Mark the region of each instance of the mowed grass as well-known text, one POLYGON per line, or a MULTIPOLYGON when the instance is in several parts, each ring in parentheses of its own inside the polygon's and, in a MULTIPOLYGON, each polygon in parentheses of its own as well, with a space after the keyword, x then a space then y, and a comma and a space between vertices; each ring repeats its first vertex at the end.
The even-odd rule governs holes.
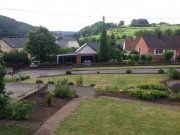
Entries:
POLYGON ((120 99, 116 100, 107 98, 100 98, 96 99, 91 99, 87 100, 81 104, 79 108, 62 123, 55 132, 54 135, 180 135, 180 109, 171 107, 167 107, 160 105, 156 105, 145 103, 141 103, 134 101, 120 99))
POLYGON ((15 125, 5 126, 0 125, 0 135, 30 135, 34 132, 33 131, 32 129, 19 126, 15 125))
MULTIPOLYGON (((159 83, 164 80, 166 80, 168 79, 166 75, 160 74, 93 74, 91 75, 81 75, 83 78, 83 84, 84 86, 88 86, 91 84, 96 84, 96 87, 100 87, 111 86, 111 85, 119 87, 120 89, 130 85, 135 85, 145 83, 159 83)), ((43 80, 44 83, 46 83, 49 81, 53 81, 58 82, 56 81, 61 80, 65 78, 68 79, 69 82, 74 82, 74 84, 76 84, 76 80, 81 76, 79 75, 70 75, 68 76, 58 76, 54 77, 38 78, 33 78, 25 81, 23 82, 30 83, 34 83, 39 79, 43 80)))

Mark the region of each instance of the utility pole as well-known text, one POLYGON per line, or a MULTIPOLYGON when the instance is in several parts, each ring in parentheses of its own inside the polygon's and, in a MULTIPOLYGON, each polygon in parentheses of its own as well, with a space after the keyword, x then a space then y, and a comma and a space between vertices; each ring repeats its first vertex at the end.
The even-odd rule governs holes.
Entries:
POLYGON ((106 19, 104 15, 103 17, 103 22, 105 22, 105 18, 106 19))

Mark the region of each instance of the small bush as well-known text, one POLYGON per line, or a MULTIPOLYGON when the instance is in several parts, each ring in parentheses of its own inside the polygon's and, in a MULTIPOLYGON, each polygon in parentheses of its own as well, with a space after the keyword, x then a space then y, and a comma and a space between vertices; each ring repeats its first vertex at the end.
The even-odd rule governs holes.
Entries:
POLYGON ((136 61, 140 60, 139 59, 139 54, 130 54, 130 59, 136 61))
POLYGON ((32 111, 32 110, 36 103, 33 101, 34 102, 22 101, 18 101, 13 103, 8 104, 7 109, 6 107, 6 112, 8 116, 12 119, 21 120, 26 120, 30 118, 32 111))
POLYGON ((95 72, 98 74, 100 74, 100 71, 95 72))
POLYGON ((26 77, 25 76, 21 76, 19 77, 21 81, 27 80, 26 79, 26 77))
POLYGON ((69 86, 73 86, 75 84, 73 82, 69 82, 68 84, 69 86))
POLYGON ((126 70, 126 74, 131 74, 132 73, 131 69, 127 69, 129 70, 126 70))
POLYGON ((67 74, 65 75, 71 75, 73 73, 69 70, 68 69, 65 73, 67 74))
POLYGON ((42 84, 44 82, 41 80, 36 80, 36 84, 42 84))
POLYGON ((83 77, 81 76, 80 75, 76 82, 77 84, 77 86, 83 86, 83 77))
POLYGON ((30 76, 27 76, 24 78, 29 79, 30 79, 30 76))
POLYGON ((48 84, 55 84, 54 81, 48 81, 48 84))
POLYGON ((15 81, 18 82, 20 81, 20 78, 15 78, 15 81))
POLYGON ((96 85, 94 84, 90 84, 90 87, 94 87, 96 85))
POLYGON ((48 91, 46 98, 46 102, 48 106, 51 106, 52 102, 52 94, 49 92, 48 91))
POLYGON ((174 69, 169 69, 167 73, 170 80, 171 79, 180 79, 180 73, 174 69))
POLYGON ((54 91, 55 96, 57 97, 71 99, 75 97, 76 96, 76 92, 72 90, 71 89, 68 85, 57 85, 54 91))
POLYGON ((145 55, 146 57, 146 61, 152 61, 153 59, 153 55, 151 54, 147 54, 145 55))
POLYGON ((165 60, 168 61, 170 61, 171 60, 173 56, 173 52, 166 51, 163 55, 165 60))
POLYGON ((160 74, 164 74, 165 73, 163 69, 159 69, 158 72, 160 74))
POLYGON ((141 55, 140 60, 145 61, 146 61, 146 56, 145 55, 141 55))

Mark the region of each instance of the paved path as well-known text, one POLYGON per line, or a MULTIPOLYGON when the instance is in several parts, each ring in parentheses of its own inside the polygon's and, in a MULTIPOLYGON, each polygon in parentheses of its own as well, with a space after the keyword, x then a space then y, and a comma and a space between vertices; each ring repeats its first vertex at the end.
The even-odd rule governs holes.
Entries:
POLYGON ((56 128, 58 128, 59 124, 63 122, 65 118, 71 114, 80 104, 83 101, 88 98, 90 98, 94 96, 94 90, 92 88, 84 87, 74 87, 74 88, 77 92, 77 93, 80 97, 73 100, 67 104, 62 108, 58 111, 43 124, 34 134, 35 135, 52 135, 56 128))
POLYGON ((7 91, 12 91, 13 93, 11 96, 12 99, 15 99, 21 96, 22 96, 27 93, 31 91, 32 91, 37 88, 37 84, 33 84, 23 83, 7 83, 5 87, 7 91))

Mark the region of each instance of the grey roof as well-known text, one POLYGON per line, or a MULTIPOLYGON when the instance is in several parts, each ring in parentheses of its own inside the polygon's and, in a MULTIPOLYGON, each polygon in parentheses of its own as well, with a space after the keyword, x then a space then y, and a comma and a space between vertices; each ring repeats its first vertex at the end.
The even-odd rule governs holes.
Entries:
POLYGON ((3 38, 2 40, 7 43, 10 47, 15 48, 23 48, 24 46, 25 41, 26 43, 26 38, 3 38))
POLYGON ((71 37, 60 37, 58 38, 57 39, 57 40, 70 41, 77 41, 75 38, 71 37))
POLYGON ((99 43, 97 42, 88 42, 87 44, 97 52, 99 53, 100 47, 99 43))
POLYGON ((95 51, 98 53, 99 53, 100 47, 98 42, 88 42, 86 43, 76 50, 76 53, 79 51, 84 48, 84 46, 88 45, 90 47, 95 51))
POLYGON ((143 38, 147 44, 147 45, 149 48, 153 48, 162 49, 160 48, 167 49, 179 49, 180 47, 180 36, 143 36, 143 38))

